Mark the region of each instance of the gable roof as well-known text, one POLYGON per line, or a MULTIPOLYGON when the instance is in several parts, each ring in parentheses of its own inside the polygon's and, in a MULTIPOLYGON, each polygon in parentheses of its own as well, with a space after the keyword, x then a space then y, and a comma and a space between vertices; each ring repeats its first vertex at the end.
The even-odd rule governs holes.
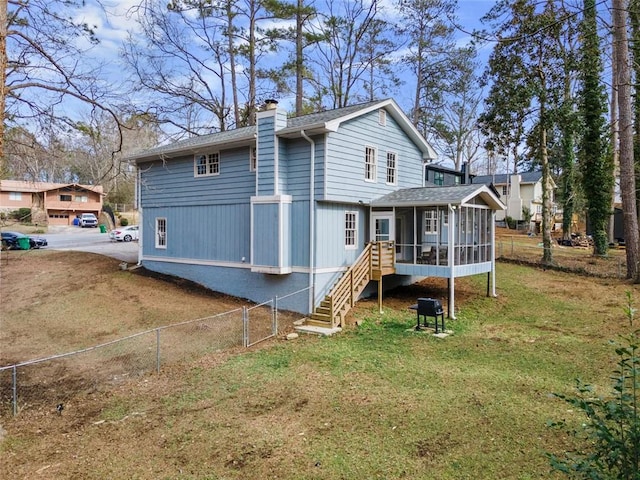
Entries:
MULTIPOLYGON (((436 159, 436 153, 417 130, 402 111, 394 100, 388 99, 343 107, 338 109, 329 110, 287 119, 287 126, 277 131, 278 136, 288 138, 300 138, 302 130, 307 135, 323 134, 337 131, 342 123, 383 107, 400 126, 407 135, 418 147, 422 151, 424 159, 436 159)), ((186 153, 195 153, 204 148, 245 146, 254 144, 257 133, 257 126, 251 126, 190 138, 129 155, 128 160, 137 162, 153 160, 159 157, 171 157, 186 153)))
POLYGON ((432 186, 402 189, 390 193, 372 201, 370 205, 374 207, 415 206, 428 206, 461 205, 468 203, 474 198, 478 196, 482 198, 487 205, 496 210, 504 210, 505 206, 489 187, 485 185, 463 184, 464 185, 444 186, 432 186))
MULTIPOLYGON (((477 184, 488 184, 492 183, 495 185, 501 185, 509 183, 510 181, 511 174, 498 174, 494 175, 473 176, 472 183, 477 184)), ((534 184, 542 180, 542 171, 535 171, 531 172, 518 173, 521 177, 521 184, 534 184)))
POLYGON ((103 195, 103 189, 102 185, 87 185, 72 183, 35 182, 30 181, 10 180, 0 180, 0 191, 19 192, 43 192, 68 187, 75 187, 80 189, 92 191, 103 195))

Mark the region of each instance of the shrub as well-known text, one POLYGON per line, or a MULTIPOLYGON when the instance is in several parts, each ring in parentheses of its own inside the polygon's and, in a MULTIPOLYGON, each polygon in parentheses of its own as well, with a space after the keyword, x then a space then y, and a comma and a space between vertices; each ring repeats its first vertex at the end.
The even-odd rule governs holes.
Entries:
POLYGON ((18 221, 22 223, 31 223, 31 209, 27 207, 22 207, 21 209, 15 210, 10 213, 10 218, 18 221))
POLYGON ((120 222, 121 226, 127 226, 128 224, 129 223, 127 218, 120 218, 120 222))
MULTIPOLYGON (((566 474, 571 478, 598 479, 617 479, 634 480, 640 478, 640 423, 638 397, 640 358, 640 330, 635 330, 620 343, 615 343, 618 360, 613 377, 613 396, 608 399, 594 395, 592 386, 577 380, 577 395, 573 397, 555 394, 587 417, 580 429, 570 430, 564 421, 549 424, 568 432, 573 436, 583 442, 585 448, 570 452, 566 452, 563 458, 548 454, 553 469, 566 474)), ((628 291, 625 312, 632 327, 635 310, 632 305, 631 295, 628 291)))

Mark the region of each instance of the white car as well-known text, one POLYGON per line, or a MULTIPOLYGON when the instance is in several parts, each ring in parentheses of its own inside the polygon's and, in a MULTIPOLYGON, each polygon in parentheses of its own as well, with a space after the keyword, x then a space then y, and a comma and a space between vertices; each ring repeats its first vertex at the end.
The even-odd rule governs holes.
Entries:
POLYGON ((94 227, 94 228, 98 226, 98 220, 96 216, 92 213, 83 213, 80 218, 79 220, 79 224, 81 228, 90 227, 94 227))
POLYGON ((138 225, 129 225, 131 226, 120 227, 110 231, 109 236, 111 240, 128 242, 139 239, 139 229, 138 225))

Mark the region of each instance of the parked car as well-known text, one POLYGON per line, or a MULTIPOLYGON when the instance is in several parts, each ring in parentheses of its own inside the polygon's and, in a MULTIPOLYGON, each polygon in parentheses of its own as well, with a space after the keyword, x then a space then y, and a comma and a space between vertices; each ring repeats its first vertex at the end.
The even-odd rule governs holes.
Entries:
POLYGON ((92 213, 83 213, 80 217, 79 223, 80 227, 84 228, 87 227, 97 227, 98 225, 98 220, 96 216, 92 213))
POLYGON ((39 248, 43 247, 48 246, 48 242, 46 238, 39 236, 29 235, 30 240, 31 240, 35 242, 35 246, 31 248, 39 248))
POLYGON ((39 248, 36 241, 28 236, 18 232, 4 231, 0 233, 3 244, 9 249, 22 249, 24 250, 32 248, 39 248))
POLYGON ((122 227, 112 230, 109 235, 111 240, 121 241, 128 242, 139 239, 139 229, 138 225, 132 225, 128 226, 122 227))

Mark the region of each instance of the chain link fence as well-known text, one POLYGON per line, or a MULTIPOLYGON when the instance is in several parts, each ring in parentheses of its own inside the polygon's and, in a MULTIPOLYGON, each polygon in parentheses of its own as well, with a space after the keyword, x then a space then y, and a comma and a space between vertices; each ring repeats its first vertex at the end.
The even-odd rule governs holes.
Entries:
MULTIPOLYGON (((81 392, 90 393, 107 389, 112 385, 130 378, 154 372, 160 373, 162 366, 193 360, 209 353, 240 346, 249 347, 275 336, 303 315, 278 309, 278 297, 258 305, 244 307, 207 317, 156 328, 105 343, 72 352, 0 367, 0 416, 15 415, 27 409, 63 405, 71 398, 81 392)), ((281 298, 308 294, 306 288, 281 298)))

